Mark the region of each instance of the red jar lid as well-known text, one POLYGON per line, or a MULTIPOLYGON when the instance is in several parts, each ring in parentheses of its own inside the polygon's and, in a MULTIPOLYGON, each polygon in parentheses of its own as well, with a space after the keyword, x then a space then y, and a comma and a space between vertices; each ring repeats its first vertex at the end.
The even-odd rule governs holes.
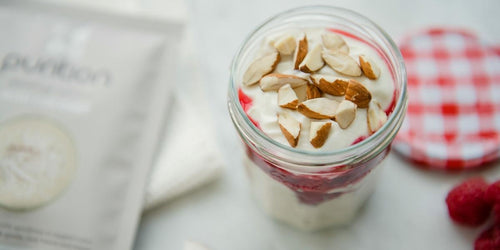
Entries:
POLYGON ((393 145, 396 151, 416 162, 426 167, 450 170, 474 168, 499 158, 500 151, 500 51, 483 43, 474 35, 466 31, 453 29, 428 29, 410 36, 403 40, 400 47, 407 68, 409 103, 407 115, 403 125, 393 145))

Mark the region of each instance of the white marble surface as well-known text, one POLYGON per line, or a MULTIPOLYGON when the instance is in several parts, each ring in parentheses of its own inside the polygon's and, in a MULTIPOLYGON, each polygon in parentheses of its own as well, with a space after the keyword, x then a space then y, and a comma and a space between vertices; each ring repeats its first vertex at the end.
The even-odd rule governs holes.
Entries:
MULTIPOLYGON (((266 217, 252 199, 240 157, 241 151, 239 140, 227 113, 226 100, 230 61, 246 35, 258 24, 268 17, 284 9, 304 5, 304 0, 281 1, 258 0, 253 1, 219 0, 208 1, 190 0, 188 6, 191 14, 189 24, 193 31, 206 92, 218 130, 217 136, 228 166, 220 180, 188 195, 174 200, 143 215, 138 230, 135 246, 137 250, 162 249, 182 249, 184 242, 188 240, 201 243, 213 250, 238 249, 341 249, 345 250, 364 249, 416 249, 430 249, 451 250, 472 249, 473 241, 481 229, 471 229, 454 225, 448 218, 444 201, 447 191, 459 181, 469 175, 481 174, 492 180, 500 178, 500 161, 480 171, 450 174, 422 170, 412 166, 394 153, 389 155, 387 168, 383 169, 381 180, 375 193, 366 205, 355 222, 349 227, 328 230, 317 233, 304 233, 284 226, 266 217)), ((335 5, 352 9, 365 15, 383 27, 396 41, 407 32, 431 25, 467 27, 474 30, 488 42, 500 44, 500 30, 497 26, 500 21, 500 0, 474 1, 468 0, 450 1, 344 0, 331 1, 307 1, 308 4, 322 3, 335 5)))

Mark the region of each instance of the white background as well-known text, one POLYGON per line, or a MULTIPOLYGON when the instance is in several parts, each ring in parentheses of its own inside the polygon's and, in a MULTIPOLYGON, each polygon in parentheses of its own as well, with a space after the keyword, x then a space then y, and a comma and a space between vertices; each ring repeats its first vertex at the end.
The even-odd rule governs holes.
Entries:
POLYGON ((455 184, 469 175, 481 174, 490 180, 500 179, 500 162, 479 171, 460 173, 446 173, 422 170, 414 167, 394 153, 389 155, 387 167, 383 171, 377 190, 351 226, 314 233, 305 233, 289 228, 266 217, 251 198, 240 156, 241 150, 239 140, 227 113, 226 100, 230 61, 247 34, 267 18, 281 11, 301 5, 318 3, 334 5, 354 10, 368 17, 385 29, 397 42, 403 35, 430 25, 464 27, 472 29, 487 42, 500 44, 500 0, 476 1, 471 0, 457 1, 416 0, 410 1, 383 0, 307 1, 284 1, 256 0, 252 1, 218 0, 209 1, 189 0, 188 4, 189 14, 189 27, 193 32, 205 89, 217 129, 217 135, 227 166, 221 179, 190 194, 174 200, 143 215, 138 231, 135 246, 137 250, 160 249, 182 249, 185 240, 200 242, 213 250, 266 249, 385 249, 436 249, 451 250, 472 249, 474 240, 482 229, 470 229, 453 224, 448 217, 444 200, 447 192, 455 184))

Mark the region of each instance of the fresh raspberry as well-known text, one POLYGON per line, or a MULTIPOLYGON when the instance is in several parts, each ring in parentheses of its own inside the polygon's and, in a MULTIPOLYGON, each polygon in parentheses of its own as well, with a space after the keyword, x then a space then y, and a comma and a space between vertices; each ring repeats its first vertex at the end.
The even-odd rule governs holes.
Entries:
POLYGON ((496 203, 493 207, 493 211, 495 222, 496 225, 500 225, 500 203, 496 203))
POLYGON ((477 239, 476 240, 474 246, 474 250, 496 250, 500 249, 500 225, 495 225, 481 233, 477 239))
POLYGON ((500 203, 500 179, 489 186, 486 191, 485 197, 486 201, 490 202, 491 204, 500 203))
POLYGON ((488 187, 488 185, 482 177, 477 177, 466 180, 451 190, 448 194, 446 200, 450 217, 456 222, 470 226, 477 226, 488 220, 492 205, 485 200, 485 191, 488 187))

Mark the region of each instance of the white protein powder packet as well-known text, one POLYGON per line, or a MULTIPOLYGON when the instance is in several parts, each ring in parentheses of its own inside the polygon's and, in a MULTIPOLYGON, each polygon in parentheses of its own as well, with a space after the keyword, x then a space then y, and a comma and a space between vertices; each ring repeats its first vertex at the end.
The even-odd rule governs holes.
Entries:
POLYGON ((131 248, 139 216, 143 203, 146 180, 156 152, 168 104, 180 34, 183 28, 182 23, 164 20, 160 23, 141 19, 48 5, 20 4, 8 1, 0 4, 0 135, 0 249, 70 249, 82 250, 93 249, 120 250, 131 248))

